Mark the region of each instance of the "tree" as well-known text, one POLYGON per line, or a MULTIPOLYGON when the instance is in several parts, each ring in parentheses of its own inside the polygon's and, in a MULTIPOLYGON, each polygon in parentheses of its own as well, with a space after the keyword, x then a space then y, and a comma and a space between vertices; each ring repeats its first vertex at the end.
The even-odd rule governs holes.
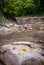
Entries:
POLYGON ((44 7, 43 8, 44 4, 42 4, 44 1, 42 0, 43 1, 39 0, 3 0, 3 7, 4 5, 3 10, 6 14, 13 16, 12 17, 18 16, 22 16, 31 15, 40 14, 44 7), (42 2, 42 3, 41 4, 41 2, 42 2))

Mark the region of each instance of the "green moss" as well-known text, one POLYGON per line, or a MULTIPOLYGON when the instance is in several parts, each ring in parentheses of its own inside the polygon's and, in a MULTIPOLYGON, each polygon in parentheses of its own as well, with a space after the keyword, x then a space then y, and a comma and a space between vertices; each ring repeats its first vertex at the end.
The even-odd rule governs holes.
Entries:
POLYGON ((0 26, 5 26, 5 22, 0 22, 0 26))

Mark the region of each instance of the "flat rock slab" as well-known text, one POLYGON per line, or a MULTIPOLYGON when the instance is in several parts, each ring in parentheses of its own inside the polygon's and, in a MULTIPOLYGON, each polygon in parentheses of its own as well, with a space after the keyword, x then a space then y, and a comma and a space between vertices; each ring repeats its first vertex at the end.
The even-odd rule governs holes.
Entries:
POLYGON ((12 30, 9 28, 0 26, 0 35, 4 35, 12 33, 12 30))
POLYGON ((44 61, 44 57, 40 54, 41 52, 40 48, 32 48, 31 45, 32 43, 31 42, 27 42, 27 45, 26 42, 15 42, 12 44, 4 45, 0 47, 0 59, 4 64, 9 65, 44 65, 43 63, 44 61))

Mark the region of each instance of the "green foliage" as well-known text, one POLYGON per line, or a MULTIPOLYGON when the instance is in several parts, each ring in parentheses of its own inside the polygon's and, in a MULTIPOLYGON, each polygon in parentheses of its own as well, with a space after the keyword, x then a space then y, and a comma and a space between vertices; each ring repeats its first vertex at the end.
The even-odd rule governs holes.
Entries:
MULTIPOLYGON (((41 4, 41 1, 40 0, 3 0, 4 6, 3 10, 5 12, 15 16, 26 16, 26 15, 35 15, 35 14, 40 14, 43 8, 44 4, 43 5, 41 4), (42 5, 42 6, 41 5, 42 5)), ((42 2, 43 2, 43 1, 42 2)))
POLYGON ((0 21, 0 26, 5 26, 5 22, 0 21))

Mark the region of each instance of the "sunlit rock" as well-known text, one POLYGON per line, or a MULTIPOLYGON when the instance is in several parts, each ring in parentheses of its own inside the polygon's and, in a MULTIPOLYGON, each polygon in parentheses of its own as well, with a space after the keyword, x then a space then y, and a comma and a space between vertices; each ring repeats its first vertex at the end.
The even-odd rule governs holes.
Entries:
POLYGON ((23 43, 22 41, 21 42, 14 42, 13 44, 4 45, 2 46, 3 49, 6 50, 6 53, 5 54, 8 54, 6 55, 7 58, 9 55, 10 54, 9 61, 6 59, 6 61, 7 61, 11 64, 13 63, 13 65, 15 64, 15 65, 32 65, 32 64, 35 65, 36 64, 36 65, 42 65, 42 60, 44 62, 44 57, 40 54, 41 50, 37 48, 30 47, 30 45, 32 45, 32 43, 31 42, 25 42, 23 43), (12 59, 10 60, 10 58, 12 59), (11 61, 11 63, 9 61, 11 61), (26 43, 28 43, 26 44, 26 43), (38 51, 39 51, 39 52, 38 51), (16 59, 16 60, 15 59, 16 59), (15 61, 15 62, 14 62, 15 61))

